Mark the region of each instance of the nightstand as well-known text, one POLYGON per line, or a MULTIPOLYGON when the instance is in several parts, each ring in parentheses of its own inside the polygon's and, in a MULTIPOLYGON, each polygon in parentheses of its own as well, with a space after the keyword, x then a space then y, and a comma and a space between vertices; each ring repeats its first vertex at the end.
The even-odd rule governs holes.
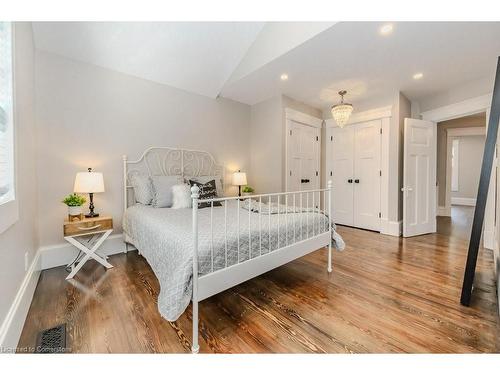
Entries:
POLYGON ((71 263, 67 266, 72 270, 65 280, 72 279, 88 260, 92 258, 108 269, 113 267, 106 259, 107 257, 100 256, 96 252, 113 231, 113 222, 111 217, 107 216, 100 216, 102 217, 86 218, 80 221, 75 221, 71 222, 66 220, 63 227, 65 240, 77 248, 80 252, 79 256, 71 263), (81 252, 86 254, 79 260, 81 252))

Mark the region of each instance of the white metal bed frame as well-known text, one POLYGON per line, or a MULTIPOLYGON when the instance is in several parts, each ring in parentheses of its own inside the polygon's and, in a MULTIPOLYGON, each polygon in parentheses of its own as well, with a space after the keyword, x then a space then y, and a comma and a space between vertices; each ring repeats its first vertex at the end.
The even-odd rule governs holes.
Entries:
MULTIPOLYGON (((211 272, 199 276, 198 267, 198 203, 205 202, 210 204, 210 221, 212 226, 214 202, 224 202, 236 200, 239 213, 241 200, 237 197, 229 197, 210 199, 199 199, 199 189, 196 185, 191 188, 192 210, 193 247, 192 326, 193 331, 192 342, 192 353, 199 353, 198 330, 198 305, 200 301, 235 286, 323 247, 328 246, 328 258, 327 271, 332 273, 332 237, 331 204, 332 182, 328 181, 327 188, 313 190, 254 195, 245 197, 259 201, 259 256, 240 261, 240 238, 248 234, 250 255, 251 241, 250 229, 247 234, 240 233, 239 214, 237 215, 238 221, 238 260, 236 264, 227 266, 227 225, 225 231, 226 264, 224 268, 213 271, 214 259, 213 246, 211 250, 211 272), (313 235, 296 241, 295 224, 293 234, 293 242, 288 244, 288 208, 283 213, 277 212, 278 224, 281 216, 285 216, 286 228, 286 243, 280 247, 278 227, 278 248, 262 255, 262 230, 266 229, 262 219, 265 215, 260 212, 266 204, 270 209, 274 198, 277 204, 284 203, 289 208, 289 197, 292 197, 293 213, 299 207, 305 208, 307 212, 311 211, 327 214, 319 208, 323 193, 323 206, 327 207, 328 227, 313 224, 313 235), (309 198, 312 194, 312 206, 309 208, 309 198), (304 206, 304 195, 306 202, 304 206)), ((219 176, 224 187, 224 166, 216 163, 212 155, 205 151, 201 151, 163 147, 153 147, 146 150, 138 160, 128 161, 127 156, 123 156, 124 202, 124 212, 135 200, 130 193, 131 187, 128 182, 131 173, 144 173, 148 175, 178 175, 185 177, 219 176)), ((125 242, 135 245, 134 240, 124 233, 125 242)), ((224 222, 227 222, 227 204, 224 204, 224 222)), ((268 224, 270 229, 271 214, 268 213, 268 224)), ((253 213, 249 208, 248 213, 249 217, 253 213)), ((210 236, 213 242, 213 230, 210 236)), ((309 228, 309 222, 305 225, 309 228)))

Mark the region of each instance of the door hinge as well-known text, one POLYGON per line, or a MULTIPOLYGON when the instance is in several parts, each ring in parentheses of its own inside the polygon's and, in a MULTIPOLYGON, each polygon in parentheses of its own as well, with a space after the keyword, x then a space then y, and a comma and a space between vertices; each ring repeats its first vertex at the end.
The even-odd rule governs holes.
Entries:
POLYGON ((383 130, 382 132, 382 128, 380 128, 380 134, 382 134, 383 130))
POLYGON ((331 170, 330 172, 330 176, 332 176, 333 175, 331 170))
POLYGON ((382 174, 382 171, 380 169, 379 171, 379 175, 381 178, 382 174))
POLYGON ((290 137, 292 134, 292 130, 289 131, 290 137))
POLYGON ((318 171, 316 171, 316 176, 318 176, 318 171))
POLYGON ((292 171, 290 169, 289 175, 292 176, 292 171))
POLYGON ((316 141, 319 141, 319 137, 317 135, 316 137, 316 141))
POLYGON ((333 141, 333 136, 329 137, 331 138, 331 141, 333 141))
POLYGON ((378 217, 381 218, 381 213, 379 211, 378 217))

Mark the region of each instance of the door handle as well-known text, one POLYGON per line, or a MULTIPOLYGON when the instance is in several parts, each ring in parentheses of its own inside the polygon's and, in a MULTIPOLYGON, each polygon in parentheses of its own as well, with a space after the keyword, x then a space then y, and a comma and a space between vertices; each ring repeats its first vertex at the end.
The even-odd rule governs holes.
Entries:
POLYGON ((355 179, 354 181, 355 183, 359 183, 361 181, 359 179, 355 179))
POLYGON ((406 197, 410 196, 409 195, 409 192, 413 191, 413 188, 409 187, 404 187, 400 189, 402 190, 401 191, 405 193, 406 197))
POLYGON ((301 183, 308 183, 311 181, 308 179, 301 179, 301 183))
POLYGON ((348 179, 347 182, 349 183, 353 183, 353 179, 348 179))

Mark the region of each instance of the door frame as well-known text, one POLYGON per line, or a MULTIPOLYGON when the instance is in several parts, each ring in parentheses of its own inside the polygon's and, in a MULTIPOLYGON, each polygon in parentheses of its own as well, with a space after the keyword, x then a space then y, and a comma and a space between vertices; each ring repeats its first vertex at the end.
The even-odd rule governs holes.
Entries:
MULTIPOLYGON (((380 168, 382 174, 380 182, 380 210, 381 214, 380 233, 399 237, 402 229, 402 221, 391 221, 389 218, 389 179, 390 171, 389 156, 390 134, 390 127, 392 116, 392 106, 387 106, 360 112, 354 113, 346 126, 348 126, 363 122, 374 120, 381 120, 381 126, 382 130, 381 139, 381 145, 380 168)), ((325 120, 326 134, 325 141, 326 139, 325 155, 326 161, 325 172, 326 180, 328 180, 329 174, 332 168, 329 156, 332 152, 330 139, 331 133, 328 129, 338 127, 334 119, 329 119, 325 120)))
POLYGON ((290 120, 301 124, 319 129, 319 142, 317 162, 317 166, 316 166, 318 173, 319 187, 321 187, 321 154, 322 156, 321 148, 321 129, 323 124, 323 120, 319 118, 301 112, 287 107, 285 110, 285 170, 284 177, 285 175, 284 187, 286 192, 288 190, 289 168, 289 145, 288 136, 290 129, 290 120))
MULTIPOLYGON (((421 113, 422 119, 432 121, 437 123, 444 121, 463 117, 484 112, 486 112, 486 125, 485 129, 487 130, 491 104, 492 100, 492 93, 476 97, 452 104, 427 111, 421 113)), ((494 156, 492 171, 489 188, 484 221, 483 236, 483 247, 490 249, 496 249, 495 232, 495 222, 496 168, 498 155, 494 156)), ((443 211, 438 206, 437 212, 443 211)))

